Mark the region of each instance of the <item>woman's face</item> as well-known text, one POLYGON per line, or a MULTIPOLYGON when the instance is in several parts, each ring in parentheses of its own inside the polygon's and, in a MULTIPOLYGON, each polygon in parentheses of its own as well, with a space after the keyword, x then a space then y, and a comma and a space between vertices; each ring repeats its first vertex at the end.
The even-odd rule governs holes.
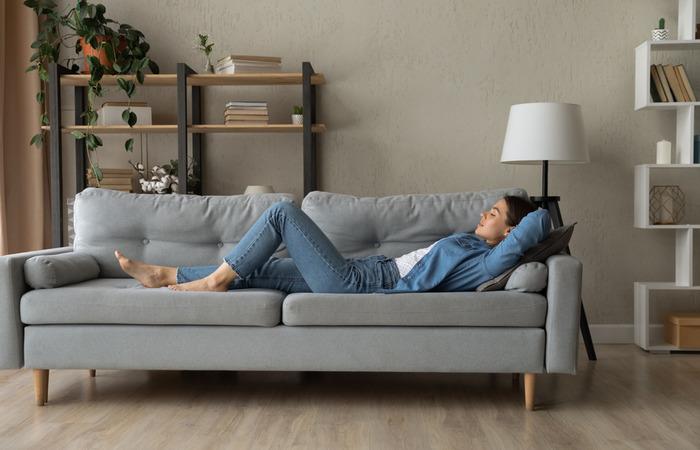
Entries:
POLYGON ((506 237, 513 227, 506 225, 507 204, 504 199, 501 199, 492 206, 490 210, 481 213, 481 219, 475 231, 475 234, 485 239, 488 244, 492 245, 496 245, 506 237))

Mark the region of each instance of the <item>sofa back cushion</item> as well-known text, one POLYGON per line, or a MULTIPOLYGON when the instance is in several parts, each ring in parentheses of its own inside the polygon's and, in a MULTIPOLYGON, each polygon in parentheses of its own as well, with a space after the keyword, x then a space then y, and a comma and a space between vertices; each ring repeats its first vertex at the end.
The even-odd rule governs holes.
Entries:
POLYGON ((310 192, 303 200, 301 208, 314 220, 345 257, 355 257, 378 254, 394 257, 428 246, 441 238, 456 232, 473 232, 480 219, 480 213, 490 208, 497 200, 506 195, 514 195, 527 198, 527 192, 520 188, 508 188, 469 192, 422 194, 408 194, 378 197, 363 197, 319 191, 310 192))
MULTIPOLYGON (((269 206, 281 200, 294 202, 294 195, 281 193, 223 196, 212 195, 206 196, 175 194, 163 195, 126 193, 105 189, 87 188, 75 196, 74 217, 75 232, 74 251, 88 253, 96 259, 100 267, 100 276, 110 278, 129 277, 122 270, 114 255, 114 249, 118 249, 128 257, 154 264, 175 266, 184 265, 217 265, 221 263, 223 256, 231 250, 255 221, 269 206)), ((283 243, 275 256, 286 256, 286 251, 283 243)))

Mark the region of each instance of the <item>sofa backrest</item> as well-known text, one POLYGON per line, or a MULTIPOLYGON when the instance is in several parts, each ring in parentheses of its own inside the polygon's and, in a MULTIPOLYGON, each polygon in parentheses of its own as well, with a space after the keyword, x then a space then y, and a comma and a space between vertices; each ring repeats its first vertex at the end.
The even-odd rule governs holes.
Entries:
POLYGON ((302 208, 324 232, 345 257, 356 257, 378 254, 394 257, 428 246, 439 239, 456 232, 473 232, 480 219, 480 213, 490 208, 497 200, 506 195, 512 195, 528 198, 527 192, 520 188, 508 188, 469 192, 422 194, 409 194, 380 197, 363 197, 319 191, 310 192, 302 201, 302 208))
MULTIPOLYGON (((116 278, 129 277, 122 270, 114 255, 114 249, 118 249, 128 257, 156 264, 173 266, 188 265, 217 265, 221 263, 223 256, 233 249, 245 233, 268 207, 280 200, 295 202, 294 194, 278 193, 247 195, 220 196, 133 194, 98 188, 87 188, 75 196, 74 215, 75 240, 73 245, 74 251, 89 253, 97 259, 101 277, 116 278)), ((286 249, 283 243, 275 256, 286 256, 286 249)))

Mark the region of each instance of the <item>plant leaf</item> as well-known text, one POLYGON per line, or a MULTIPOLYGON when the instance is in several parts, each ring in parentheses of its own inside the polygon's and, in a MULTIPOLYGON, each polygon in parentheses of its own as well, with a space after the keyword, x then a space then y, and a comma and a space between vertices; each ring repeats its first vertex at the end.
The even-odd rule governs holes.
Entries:
POLYGON ((126 108, 128 109, 124 109, 121 115, 122 118, 125 123, 128 123, 129 117, 130 109, 126 108))
POLYGON ((35 145, 39 148, 41 148, 43 144, 43 135, 44 134, 40 133, 39 134, 35 134, 31 139, 30 141, 30 145, 35 145))
POLYGON ((77 139, 83 139, 86 137, 85 133, 84 133, 80 131, 72 131, 71 134, 72 135, 77 139))
POLYGON ((125 150, 128 151, 133 152, 134 140, 132 137, 125 142, 125 150))
POLYGON ((137 115, 132 111, 129 112, 128 123, 130 127, 132 127, 136 124, 137 120, 137 115))
POLYGON ((43 103, 45 98, 44 93, 44 92, 39 91, 36 95, 36 101, 41 104, 43 103))

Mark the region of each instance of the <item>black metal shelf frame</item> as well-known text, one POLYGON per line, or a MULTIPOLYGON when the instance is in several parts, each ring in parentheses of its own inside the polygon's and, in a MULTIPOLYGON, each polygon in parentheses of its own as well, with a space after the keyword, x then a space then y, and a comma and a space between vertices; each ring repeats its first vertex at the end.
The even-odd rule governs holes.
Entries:
MULTIPOLYGON (((64 246, 63 231, 62 129, 61 112, 61 93, 60 76, 73 73, 68 68, 52 62, 48 67, 49 77, 50 167, 51 212, 52 228, 52 243, 54 247, 64 246)), ((202 172, 203 150, 204 145, 201 132, 188 132, 188 106, 187 77, 197 73, 185 63, 178 63, 176 73, 178 164, 178 179, 186 181, 178 183, 178 194, 186 194, 188 190, 187 180, 188 134, 192 134, 193 175, 200 181, 192 193, 203 196, 202 187, 203 183, 202 172)), ((315 73, 310 62, 302 62, 303 128, 303 196, 317 189, 316 134, 312 132, 312 126, 316 121, 316 85, 311 83, 311 78, 315 73)), ((87 163, 85 139, 75 139, 75 155, 76 193, 85 190, 87 163)), ((191 125, 202 124, 202 85, 192 85, 190 98, 191 104, 191 125)), ((74 85, 75 125, 85 125, 82 115, 86 108, 87 98, 87 86, 74 85)))

